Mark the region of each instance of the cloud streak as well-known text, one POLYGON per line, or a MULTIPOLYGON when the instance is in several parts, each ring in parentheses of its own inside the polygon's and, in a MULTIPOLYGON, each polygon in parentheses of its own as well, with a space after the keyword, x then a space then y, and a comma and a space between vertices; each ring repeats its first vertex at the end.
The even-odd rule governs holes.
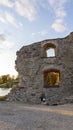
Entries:
POLYGON ((32 35, 33 37, 38 35, 43 36, 44 36, 48 33, 47 30, 43 30, 41 31, 34 33, 36 32, 32 33, 32 35))
POLYGON ((14 45, 14 43, 6 39, 4 34, 0 34, 0 48, 4 48, 2 49, 6 48, 4 49, 8 48, 12 48, 14 45))
POLYGON ((63 20, 64 19, 56 19, 54 23, 52 24, 52 28, 57 32, 62 32, 66 30, 66 26, 63 20))
MULTIPOLYGON (((14 9, 14 10, 18 15, 27 19, 32 22, 33 21, 36 19, 37 11, 36 7, 37 8, 36 4, 37 6, 37 1, 35 0, 16 0, 12 2, 9 0, 3 0, 1 1, 0 2, 0 6, 5 6, 9 8, 14 9)), ((8 22, 14 25, 16 25, 15 19, 12 15, 12 14, 8 12, 3 10, 3 15, 5 12, 5 14, 4 18, 1 14, 0 19, 0 21, 3 23, 8 22)))
POLYGON ((17 23, 17 21, 12 13, 10 13, 6 11, 3 13, 4 14, 0 16, 0 22, 1 22, 5 24, 9 24, 9 23, 16 27, 17 29, 20 24, 21 23, 17 23))
POLYGON ((48 0, 49 3, 54 12, 56 18, 53 24, 52 23, 52 28, 57 32, 62 32, 66 30, 66 25, 64 20, 67 14, 65 10, 65 5, 67 2, 67 0, 48 0))
POLYGON ((17 24, 15 19, 11 13, 7 12, 5 12, 5 15, 6 21, 17 27, 17 24))
POLYGON ((5 25, 6 21, 1 15, 0 18, 0 22, 4 23, 5 25))
POLYGON ((36 13, 36 9, 35 5, 36 1, 32 0, 31 1, 29 0, 24 1, 26 0, 16 0, 14 4, 16 12, 21 16, 25 17, 30 21, 31 21, 35 20, 36 16, 35 18, 36 13))
POLYGON ((48 1, 50 5, 54 11, 54 12, 57 17, 62 17, 66 16, 66 12, 64 8, 64 6, 67 2, 67 0, 48 0, 48 1))
MULTIPOLYGON (((40 0, 16 0, 13 2, 12 2, 9 0, 2 0, 1 2, 0 0, 0 5, 6 6, 12 9, 14 9, 15 12, 20 16, 27 19, 32 22, 32 21, 36 20, 38 12, 38 7, 42 6, 44 8, 48 8, 48 4, 52 9, 54 16, 55 14, 55 19, 51 26, 52 28, 53 29, 57 32, 62 32, 66 30, 65 18, 67 15, 65 8, 65 4, 66 4, 68 0, 46 0, 46 2, 43 0, 38 1, 40 0)), ((3 13, 5 13, 5 17, 1 16, 0 17, 0 21, 3 23, 9 23, 17 27, 21 25, 19 21, 18 25, 17 22, 15 18, 12 14, 13 13, 10 13, 6 11, 3 13)))
POLYGON ((13 7, 13 3, 11 1, 7 0, 0 0, 0 5, 3 5, 8 7, 11 8, 13 7))

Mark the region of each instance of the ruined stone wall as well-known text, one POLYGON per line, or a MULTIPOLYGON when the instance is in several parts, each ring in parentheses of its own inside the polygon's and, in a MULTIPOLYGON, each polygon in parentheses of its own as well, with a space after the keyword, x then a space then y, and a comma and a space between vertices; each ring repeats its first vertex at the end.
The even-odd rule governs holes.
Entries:
POLYGON ((40 97, 43 92, 44 92, 47 100, 48 104, 53 101, 53 102, 58 101, 64 98, 65 97, 69 96, 73 94, 73 33, 70 34, 70 35, 64 38, 48 40, 46 40, 36 43, 26 46, 22 47, 17 53, 17 54, 16 64, 17 70, 20 76, 20 87, 24 87, 25 90, 26 88, 26 101, 34 103, 39 103, 41 102, 40 97), (52 88, 46 87, 44 87, 44 71, 49 70, 51 69, 54 69, 59 71, 60 73, 60 83, 59 87, 52 88), (51 47, 55 49, 55 57, 47 57, 46 54, 46 49, 48 48, 51 47))

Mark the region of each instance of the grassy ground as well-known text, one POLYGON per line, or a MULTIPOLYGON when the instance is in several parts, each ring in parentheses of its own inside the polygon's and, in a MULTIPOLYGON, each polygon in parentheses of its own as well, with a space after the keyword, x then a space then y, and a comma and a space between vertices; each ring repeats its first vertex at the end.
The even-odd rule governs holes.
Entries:
POLYGON ((0 83, 0 88, 6 87, 7 83, 2 83, 1 85, 0 83))
POLYGON ((0 88, 12 88, 14 84, 15 85, 19 83, 17 82, 8 82, 6 83, 2 83, 0 84, 0 88))
POLYGON ((8 97, 6 96, 0 96, 0 101, 6 101, 4 100, 8 97))

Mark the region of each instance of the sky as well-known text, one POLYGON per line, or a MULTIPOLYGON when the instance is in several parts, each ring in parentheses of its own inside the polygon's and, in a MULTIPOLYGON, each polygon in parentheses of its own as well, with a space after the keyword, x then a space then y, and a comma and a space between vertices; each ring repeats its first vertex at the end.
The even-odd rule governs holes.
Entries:
POLYGON ((35 42, 36 42, 47 39, 62 38, 66 36, 71 32, 73 31, 73 0, 0 0, 0 75, 10 74, 11 75, 17 75, 15 68, 16 52, 23 46, 31 44, 35 42))

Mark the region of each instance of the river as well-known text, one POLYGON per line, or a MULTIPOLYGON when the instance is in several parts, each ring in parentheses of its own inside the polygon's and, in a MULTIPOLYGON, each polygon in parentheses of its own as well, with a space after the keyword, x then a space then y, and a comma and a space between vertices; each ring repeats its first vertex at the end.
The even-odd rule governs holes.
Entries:
POLYGON ((10 94, 11 88, 0 88, 0 96, 3 96, 8 95, 9 92, 10 94))

